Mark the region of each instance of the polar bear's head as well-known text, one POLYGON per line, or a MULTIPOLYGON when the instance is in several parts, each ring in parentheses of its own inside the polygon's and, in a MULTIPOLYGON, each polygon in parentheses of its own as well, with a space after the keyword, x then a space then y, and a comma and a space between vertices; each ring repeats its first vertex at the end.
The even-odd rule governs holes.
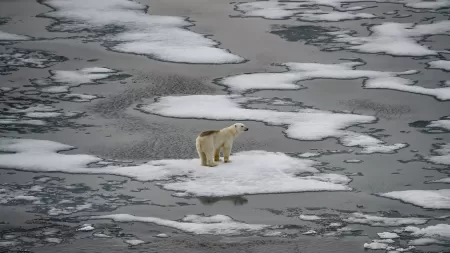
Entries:
POLYGON ((249 129, 248 127, 241 123, 237 123, 232 126, 235 128, 237 133, 242 133, 244 131, 248 131, 249 129))

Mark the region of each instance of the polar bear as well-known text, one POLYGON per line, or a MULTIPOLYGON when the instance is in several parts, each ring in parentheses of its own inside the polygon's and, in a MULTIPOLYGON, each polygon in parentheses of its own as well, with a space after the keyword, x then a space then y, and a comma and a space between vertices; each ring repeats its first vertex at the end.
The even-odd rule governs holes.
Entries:
POLYGON ((224 161, 226 163, 230 162, 229 158, 231 151, 234 139, 238 137, 243 131, 248 131, 248 127, 241 123, 237 123, 225 128, 218 130, 214 130, 204 131, 199 134, 196 139, 196 148, 198 153, 201 160, 201 165, 206 166, 213 167, 218 165, 218 163, 214 163, 220 161, 219 155, 222 148, 223 149, 224 161))

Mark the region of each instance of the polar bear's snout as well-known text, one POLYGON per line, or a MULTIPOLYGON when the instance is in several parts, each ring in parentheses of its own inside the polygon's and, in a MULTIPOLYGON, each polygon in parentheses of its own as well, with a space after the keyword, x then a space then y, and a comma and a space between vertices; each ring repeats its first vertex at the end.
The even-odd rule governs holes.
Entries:
POLYGON ((244 131, 248 131, 250 129, 247 127, 245 127, 244 131))

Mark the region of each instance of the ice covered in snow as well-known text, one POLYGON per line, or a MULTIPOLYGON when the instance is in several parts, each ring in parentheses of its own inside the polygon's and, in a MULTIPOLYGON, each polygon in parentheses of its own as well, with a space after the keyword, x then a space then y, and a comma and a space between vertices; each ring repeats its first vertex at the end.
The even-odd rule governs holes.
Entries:
POLYGON ((430 181, 430 183, 450 183, 450 177, 446 177, 448 178, 444 178, 430 181))
POLYGON ((434 61, 428 62, 429 68, 438 69, 440 69, 450 71, 450 61, 442 60, 438 60, 434 61))
POLYGON ((301 9, 302 10, 306 4, 302 2, 289 2, 267 1, 257 1, 253 2, 241 3, 236 4, 236 10, 242 12, 244 16, 249 17, 262 17, 268 19, 282 19, 290 17, 297 13, 301 13, 301 9))
POLYGON ((155 237, 162 238, 167 238, 170 236, 164 233, 162 233, 160 234, 155 235, 155 237))
POLYGON ((383 217, 371 215, 360 213, 352 213, 351 216, 343 220, 349 223, 366 224, 372 226, 379 226, 386 227, 395 226, 412 225, 416 225, 425 224, 428 220, 424 218, 413 218, 415 217, 407 218, 387 217, 383 217))
POLYGON ((317 231, 313 230, 309 230, 301 234, 306 235, 313 235, 317 234, 317 231))
POLYGON ((381 196, 393 199, 401 200, 401 201, 415 205, 425 208, 438 209, 450 209, 450 189, 443 189, 439 190, 413 190, 395 191, 386 193, 378 194, 381 196))
POLYGON ((71 214, 76 212, 80 212, 86 210, 88 210, 92 208, 92 204, 90 203, 85 203, 87 204, 82 204, 74 206, 57 208, 56 207, 50 208, 52 209, 48 210, 48 214, 52 216, 65 215, 71 214))
POLYGON ((46 238, 43 240, 49 243, 54 243, 58 244, 62 242, 62 239, 58 238, 48 237, 50 238, 46 238))
POLYGON ((357 37, 344 33, 338 35, 333 39, 337 42, 349 43, 348 49, 366 53, 384 53, 397 56, 419 56, 436 55, 439 53, 426 46, 419 44, 419 40, 424 36, 428 35, 447 34, 450 30, 450 20, 444 20, 429 24, 423 24, 415 25, 412 23, 403 23, 387 22, 370 27, 371 35, 367 37, 357 37))
POLYGON ((448 130, 450 130, 450 120, 437 120, 435 121, 431 121, 430 124, 427 125, 427 127, 442 128, 448 130))
POLYGON ((299 217, 301 220, 310 221, 321 220, 322 218, 318 216, 314 215, 302 215, 304 214, 300 215, 299 217))
POLYGON ((249 232, 257 232, 271 227, 267 225, 257 224, 248 224, 236 221, 228 216, 222 215, 218 215, 206 217, 197 215, 189 215, 188 218, 175 221, 153 217, 144 217, 127 214, 110 214, 112 215, 92 216, 89 218, 94 219, 110 219, 119 222, 140 222, 156 224, 162 226, 171 227, 185 232, 203 235, 207 234, 214 235, 234 235, 249 232))
POLYGON ((41 126, 46 125, 46 122, 41 120, 32 120, 22 119, 24 120, 13 118, 0 118, 0 125, 24 125, 41 126))
POLYGON ((399 235, 397 233, 389 232, 380 232, 382 233, 377 233, 380 238, 385 239, 392 239, 399 238, 399 235))
MULTIPOLYGON (((17 153, 0 154, 0 167, 8 169, 18 169, 30 171, 39 171, 90 174, 109 174, 130 177, 139 180, 157 180, 164 189, 177 191, 186 194, 198 196, 227 196, 247 194, 317 191, 346 191, 352 189, 346 185, 351 181, 347 176, 336 174, 324 174, 312 166, 318 163, 310 160, 291 157, 283 153, 279 153, 255 150, 236 153, 231 156, 232 163, 222 164, 213 170, 207 167, 201 166, 198 158, 186 160, 157 160, 135 166, 110 166, 90 168, 86 165, 102 161, 98 157, 89 155, 61 154, 56 151, 70 150, 74 147, 54 142, 39 140, 15 139, 0 139, 0 151, 17 153), (305 172, 310 174, 302 177, 297 175, 305 172)), ((65 210, 54 209, 52 213, 64 213, 65 210)))
POLYGON ((409 226, 403 230, 412 234, 408 235, 411 237, 421 237, 410 241, 409 244, 418 246, 418 245, 441 244, 450 244, 450 224, 437 224, 433 225, 427 227, 421 228, 409 226))
POLYGON ((30 112, 25 114, 26 117, 35 118, 49 118, 58 117, 64 114, 60 112, 30 112))
POLYGON ((60 98, 71 101, 76 102, 89 102, 100 97, 97 97, 99 96, 86 94, 68 93, 70 94, 66 94, 60 98))
POLYGON ((434 163, 439 164, 450 165, 450 143, 446 143, 448 144, 438 145, 438 148, 432 150, 435 155, 427 157, 426 159, 431 162, 434 163))
POLYGON ((402 75, 414 74, 418 71, 411 70, 403 72, 387 72, 368 70, 356 70, 355 67, 363 65, 365 63, 358 61, 333 64, 309 63, 301 63, 291 62, 279 64, 287 69, 287 72, 273 73, 259 73, 243 74, 224 78, 218 82, 236 92, 244 92, 250 90, 275 89, 298 89, 302 87, 297 82, 315 79, 339 79, 343 80, 348 79, 368 79, 368 81, 376 80, 382 78, 396 77, 400 80, 409 80, 398 77, 402 75))
POLYGON ((14 41, 29 40, 30 38, 31 37, 20 35, 14 34, 1 31, 0 32, 0 41, 14 41))
POLYGON ((346 163, 362 163, 363 161, 362 160, 354 159, 348 159, 343 161, 346 163))
POLYGON ((109 44, 115 44, 109 49, 120 52, 145 55, 158 60, 174 62, 212 64, 239 63, 244 61, 244 59, 223 49, 217 48, 218 43, 200 34, 190 31, 184 28, 193 24, 181 17, 150 15, 147 11, 147 6, 134 1, 122 0, 98 0, 94 2, 90 0, 45 0, 41 2, 48 5, 56 10, 43 14, 47 17, 56 19, 60 22, 55 24, 51 27, 52 30, 78 32, 84 29, 99 36, 103 40, 109 44))
POLYGON ((83 224, 79 229, 78 227, 77 231, 91 231, 95 229, 91 224, 83 224))
POLYGON ((59 70, 51 71, 52 76, 50 78, 55 82, 62 84, 66 84, 72 87, 81 85, 82 84, 86 84, 93 83, 97 80, 104 79, 109 77, 113 74, 118 72, 111 69, 99 67, 93 67, 91 68, 85 68, 78 70, 73 71, 65 70, 59 70))
POLYGON ((384 142, 371 136, 346 130, 345 129, 353 125, 373 122, 376 117, 344 113, 334 113, 327 111, 311 109, 300 109, 294 112, 282 112, 273 110, 261 109, 251 109, 243 108, 242 104, 248 101, 254 100, 258 98, 233 95, 192 95, 188 96, 170 96, 157 98, 154 103, 148 104, 138 105, 138 109, 144 112, 167 117, 186 118, 196 118, 216 120, 249 120, 263 122, 270 125, 283 126, 288 128, 284 131, 288 137, 301 140, 320 140, 331 137, 337 138, 346 146, 356 147, 357 146, 363 149, 360 153, 391 153, 408 145, 401 143, 390 145, 384 144, 384 142))
POLYGON ((306 153, 299 154, 298 157, 304 158, 315 157, 321 156, 321 154, 320 153, 312 152, 304 152, 306 153))
POLYGON ((377 242, 373 242, 369 243, 364 243, 364 248, 369 249, 375 250, 379 250, 388 248, 389 245, 385 243, 377 242))

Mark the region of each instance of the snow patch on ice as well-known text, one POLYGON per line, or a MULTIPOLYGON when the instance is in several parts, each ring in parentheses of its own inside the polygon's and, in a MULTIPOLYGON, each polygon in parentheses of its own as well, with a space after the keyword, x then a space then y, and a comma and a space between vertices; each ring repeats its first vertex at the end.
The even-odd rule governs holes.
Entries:
POLYGON ((263 122, 270 125, 287 126, 286 135, 292 138, 302 140, 320 140, 331 137, 338 138, 344 146, 357 146, 363 149, 360 153, 392 153, 397 150, 406 147, 408 144, 401 143, 389 145, 374 137, 350 131, 344 129, 357 124, 372 123, 376 117, 344 113, 334 113, 326 111, 311 109, 301 109, 294 112, 282 112, 273 110, 257 109, 250 109, 242 108, 241 104, 259 98, 245 97, 234 95, 230 96, 224 95, 192 95, 190 96, 170 96, 157 98, 154 103, 148 104, 138 105, 138 109, 144 112, 167 117, 186 118, 194 118, 218 120, 249 120, 263 122))
POLYGON ((314 215, 302 215, 304 214, 300 215, 299 217, 301 220, 310 221, 321 220, 322 218, 318 216, 314 215))
POLYGON ((226 50, 217 48, 218 43, 200 34, 190 31, 184 28, 193 24, 181 17, 149 15, 146 6, 134 1, 122 0, 111 1, 107 0, 96 1, 84 0, 73 1, 69 0, 46 0, 42 2, 57 10, 43 14, 47 17, 58 19, 59 23, 53 25, 51 30, 77 32, 84 30, 96 34, 108 44, 115 44, 109 48, 118 52, 147 55, 153 59, 174 62, 212 64, 239 63, 245 60, 241 57, 230 53, 226 50))
POLYGON ((426 159, 431 162, 437 164, 450 165, 450 143, 446 143, 448 144, 436 145, 438 146, 437 148, 432 150, 433 153, 435 153, 435 155, 427 157, 426 159))
POLYGON ((208 234, 213 235, 234 235, 250 232, 257 232, 271 227, 269 225, 253 224, 248 224, 236 221, 229 217, 224 215, 217 215, 208 217, 196 215, 190 215, 189 218, 176 221, 169 220, 153 217, 143 217, 126 214, 110 214, 112 215, 92 216, 89 218, 94 219, 110 219, 119 222, 143 222, 156 224, 162 226, 171 227, 185 232, 202 235, 208 234))
POLYGON ((144 243, 146 242, 141 240, 135 239, 131 239, 129 240, 125 240, 125 243, 129 244, 133 246, 136 246, 144 243))
POLYGON ((336 11, 326 12, 322 11, 310 10, 297 15, 301 21, 314 21, 318 22, 321 21, 330 22, 334 22, 350 20, 368 19, 372 19, 379 18, 375 15, 370 13, 362 13, 340 12, 336 11))
POLYGON ((412 190, 396 191, 385 193, 379 194, 380 196, 398 200, 425 208, 438 209, 450 209, 450 189, 442 189, 440 190, 412 190))
POLYGON ((437 120, 435 121, 431 121, 430 124, 427 125, 427 127, 442 128, 448 130, 450 130, 450 120, 437 120))
POLYGON ((399 235, 397 233, 389 232, 380 232, 382 233, 377 233, 378 236, 383 239, 392 239, 399 238, 399 235))
MULTIPOLYGON (((56 152, 73 149, 73 147, 55 142, 39 140, 15 139, 6 139, 0 139, 0 151, 17 153, 0 154, 0 166, 7 169, 18 169, 30 171, 39 171, 90 174, 109 174, 130 177, 139 180, 163 180, 159 183, 164 189, 176 191, 186 195, 205 196, 224 196, 248 194, 317 191, 346 191, 352 189, 346 185, 351 181, 347 176, 335 174, 324 174, 312 166, 318 163, 310 160, 291 157, 283 153, 278 153, 263 151, 248 151, 237 153, 232 156, 232 163, 222 164, 214 170, 200 165, 199 159, 181 160, 158 160, 135 166, 109 166, 89 168, 88 164, 102 161, 98 157, 87 155, 62 154, 56 152), (310 175, 304 176, 297 176, 305 172, 310 175)), ((49 212, 55 215, 68 213, 74 210, 62 210, 54 208, 49 212)), ((78 206, 74 211, 79 211, 78 206)))
POLYGON ((385 243, 377 242, 372 242, 370 243, 364 243, 364 248, 369 249, 376 250, 387 249, 389 245, 385 243))

